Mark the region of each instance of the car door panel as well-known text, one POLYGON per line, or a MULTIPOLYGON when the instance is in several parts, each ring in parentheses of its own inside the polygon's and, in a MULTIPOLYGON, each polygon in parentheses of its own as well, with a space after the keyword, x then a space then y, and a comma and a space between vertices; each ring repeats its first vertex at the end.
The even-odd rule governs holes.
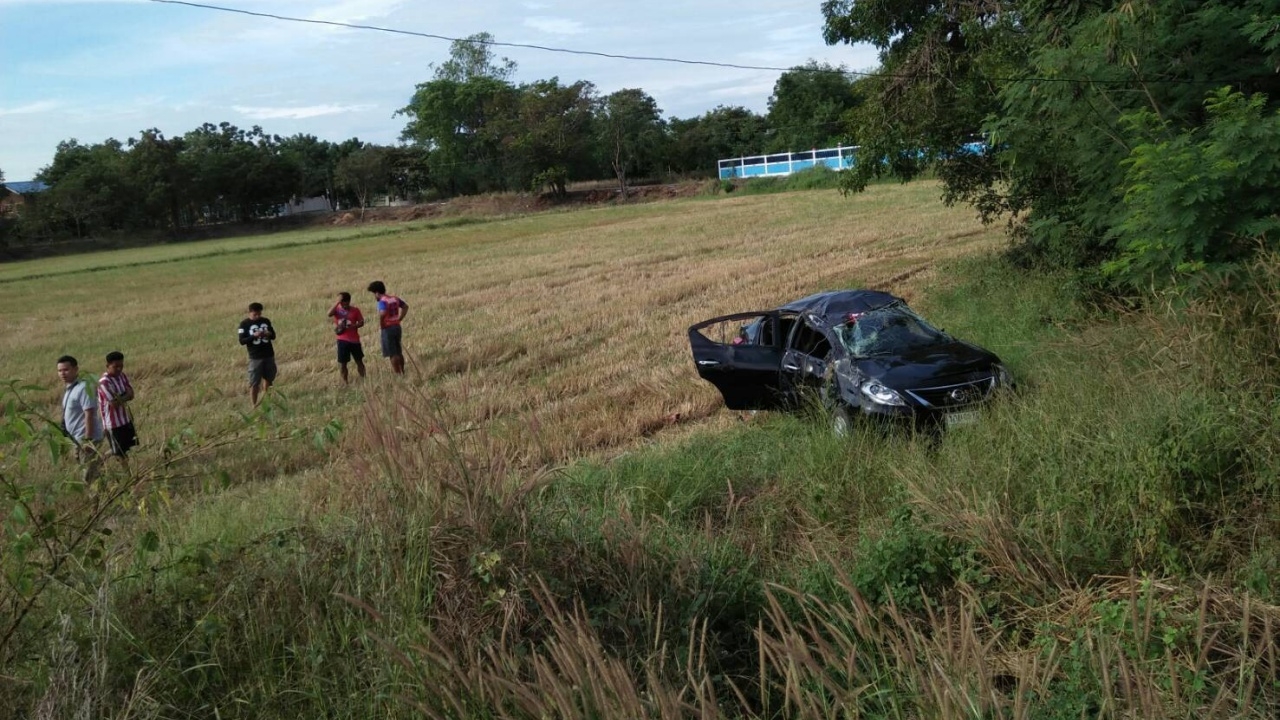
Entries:
POLYGON ((802 317, 791 324, 785 345, 781 366, 782 373, 780 388, 782 394, 790 403, 801 403, 804 392, 820 387, 825 374, 825 367, 831 355, 831 345, 817 318, 802 317))
POLYGON ((774 409, 783 405, 779 372, 783 354, 776 312, 752 312, 723 316, 700 322, 689 328, 689 339, 695 365, 700 377, 714 385, 721 393, 727 407, 736 410, 774 409))

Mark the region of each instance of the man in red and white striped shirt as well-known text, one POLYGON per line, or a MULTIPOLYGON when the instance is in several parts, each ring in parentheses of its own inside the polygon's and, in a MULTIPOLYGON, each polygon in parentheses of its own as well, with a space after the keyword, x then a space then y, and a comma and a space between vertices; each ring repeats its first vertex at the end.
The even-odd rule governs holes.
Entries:
POLYGON ((113 455, 119 458, 126 471, 130 469, 127 457, 129 449, 138 444, 136 432, 132 422, 132 414, 126 404, 134 399, 134 391, 130 381, 124 371, 124 354, 118 351, 113 351, 106 356, 106 371, 100 378, 97 391, 99 408, 104 427, 113 455))

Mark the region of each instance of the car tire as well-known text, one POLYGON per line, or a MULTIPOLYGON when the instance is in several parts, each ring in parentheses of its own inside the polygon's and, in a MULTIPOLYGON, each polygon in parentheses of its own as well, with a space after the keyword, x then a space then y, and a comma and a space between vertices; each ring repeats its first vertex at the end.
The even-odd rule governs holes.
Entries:
POLYGON ((829 413, 832 432, 837 438, 847 438, 853 433, 853 423, 851 415, 847 406, 842 403, 839 403, 830 408, 829 413))
POLYGON ((823 407, 828 417, 833 434, 839 438, 845 438, 851 435, 853 431, 853 417, 847 404, 841 399, 837 380, 834 374, 834 365, 833 358, 828 355, 826 368, 820 392, 823 407))

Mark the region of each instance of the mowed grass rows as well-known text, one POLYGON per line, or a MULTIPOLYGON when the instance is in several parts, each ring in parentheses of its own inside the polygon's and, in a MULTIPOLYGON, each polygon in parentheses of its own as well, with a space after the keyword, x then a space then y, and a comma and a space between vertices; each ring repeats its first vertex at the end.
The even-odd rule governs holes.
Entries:
MULTIPOLYGON (((49 386, 46 405, 55 415, 59 388, 53 371, 56 357, 69 352, 95 377, 108 350, 122 349, 139 395, 134 410, 149 454, 161 439, 191 427, 199 436, 215 432, 249 409, 244 376, 245 354, 234 331, 249 301, 261 301, 278 330, 279 394, 288 426, 305 429, 357 419, 361 402, 374 394, 393 400, 406 382, 432 397, 444 418, 458 427, 481 426, 519 450, 521 464, 544 465, 627 444, 670 427, 709 417, 721 406, 715 390, 697 379, 689 359, 684 329, 700 319, 741 310, 765 309, 810 292, 856 284, 904 293, 937 262, 990 249, 1002 243, 998 230, 983 229, 966 209, 943 207, 934 183, 881 187, 850 199, 829 191, 680 201, 508 218, 451 228, 379 227, 289 233, 263 237, 259 251, 243 238, 181 245, 190 258, 175 256, 175 246, 7 265, 0 274, 0 301, 8 310, 0 321, 4 376, 49 386), (395 379, 378 355, 376 327, 364 332, 371 378, 343 389, 336 371, 333 336, 324 313, 343 289, 372 317, 372 300, 363 287, 377 278, 412 305, 405 332, 409 376, 395 379)), ((327 464, 327 454, 300 440, 224 449, 211 463, 241 479, 297 473, 327 464)))

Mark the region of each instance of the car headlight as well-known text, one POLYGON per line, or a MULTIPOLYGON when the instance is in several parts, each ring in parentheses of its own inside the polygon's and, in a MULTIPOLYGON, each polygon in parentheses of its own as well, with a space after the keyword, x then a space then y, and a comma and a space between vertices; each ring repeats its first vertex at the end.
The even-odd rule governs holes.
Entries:
POLYGON ((1013 377, 1007 368, 1002 364, 998 363, 993 366, 996 373, 997 387, 1013 387, 1014 383, 1013 377))
POLYGON ((861 392, 869 399, 878 404, 892 406, 905 406, 905 402, 897 392, 885 386, 878 381, 872 380, 862 385, 861 392))

